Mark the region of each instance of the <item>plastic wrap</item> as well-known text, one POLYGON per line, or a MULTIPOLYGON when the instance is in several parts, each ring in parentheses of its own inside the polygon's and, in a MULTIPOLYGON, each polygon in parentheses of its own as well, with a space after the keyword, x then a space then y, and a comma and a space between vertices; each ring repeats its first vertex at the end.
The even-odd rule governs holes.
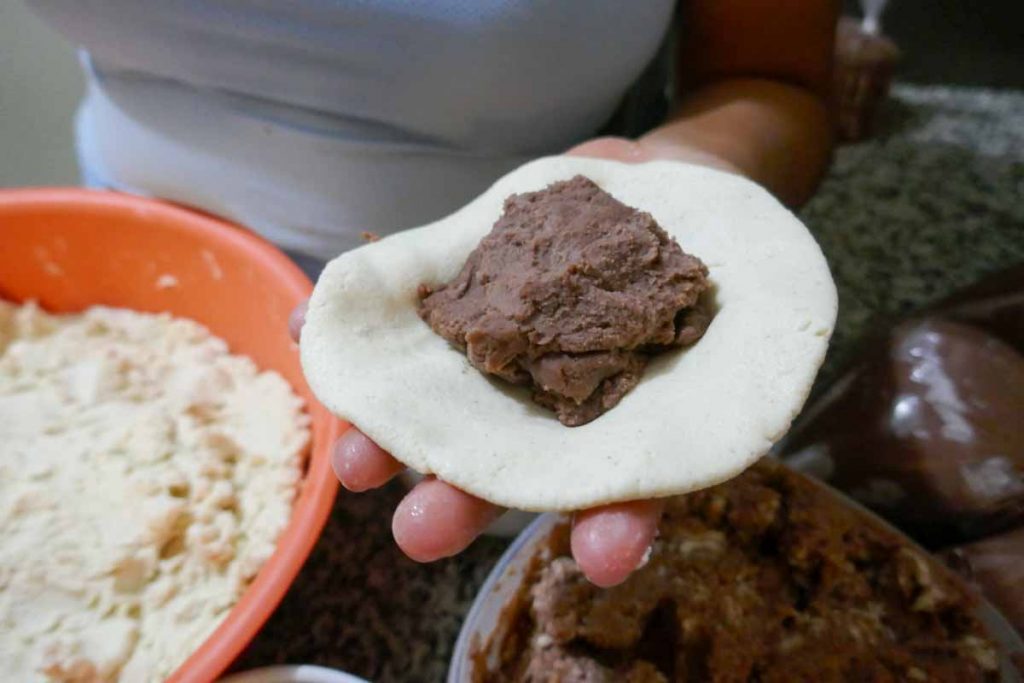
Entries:
POLYGON ((1024 264, 992 276, 941 301, 924 314, 873 336, 838 382, 808 405, 781 449, 783 457, 791 458, 884 516, 922 542, 934 548, 975 541, 1024 524, 1024 264))
POLYGON ((880 105, 888 94, 893 74, 900 58, 900 51, 892 41, 879 33, 866 30, 865 25, 845 16, 838 22, 834 58, 834 105, 839 133, 843 139, 851 141, 862 140, 871 134, 880 105))

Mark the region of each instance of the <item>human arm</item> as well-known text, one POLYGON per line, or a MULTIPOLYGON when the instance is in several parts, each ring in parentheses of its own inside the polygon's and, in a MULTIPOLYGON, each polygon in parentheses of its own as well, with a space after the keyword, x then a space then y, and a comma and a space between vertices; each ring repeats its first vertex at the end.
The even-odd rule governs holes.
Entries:
POLYGON ((574 148, 576 153, 634 161, 673 159, 705 164, 742 174, 769 189, 786 204, 797 207, 809 198, 827 166, 832 146, 832 127, 825 97, 831 82, 830 65, 839 4, 831 0, 689 0, 682 10, 676 84, 678 99, 667 121, 638 139, 600 138, 574 148))

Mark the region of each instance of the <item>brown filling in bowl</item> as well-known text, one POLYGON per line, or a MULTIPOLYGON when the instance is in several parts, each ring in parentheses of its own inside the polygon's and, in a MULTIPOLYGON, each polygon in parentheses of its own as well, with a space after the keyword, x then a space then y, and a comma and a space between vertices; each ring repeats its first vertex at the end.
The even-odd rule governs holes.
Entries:
POLYGON ((568 524, 556 528, 547 547, 533 559, 517 596, 504 615, 499 641, 488 643, 481 654, 499 652, 497 670, 488 670, 479 655, 474 681, 999 681, 997 649, 976 615, 974 598, 957 578, 903 538, 825 489, 767 458, 733 480, 705 490, 670 499, 650 560, 625 583, 610 589, 597 589, 584 578, 568 551, 568 524))

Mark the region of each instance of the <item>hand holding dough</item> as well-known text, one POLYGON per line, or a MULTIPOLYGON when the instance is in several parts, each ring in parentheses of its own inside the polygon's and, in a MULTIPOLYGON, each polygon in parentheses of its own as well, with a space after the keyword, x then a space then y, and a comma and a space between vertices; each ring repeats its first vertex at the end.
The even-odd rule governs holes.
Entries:
POLYGON ((731 477, 763 454, 785 431, 803 402, 826 349, 836 313, 836 292, 821 252, 803 225, 764 190, 744 179, 703 168, 669 162, 628 165, 592 159, 556 157, 536 161, 509 174, 466 208, 429 226, 402 233, 342 255, 327 267, 313 295, 301 343, 304 368, 317 397, 400 460, 494 503, 525 509, 578 509, 615 501, 669 495, 707 486, 731 477), (613 411, 582 427, 567 429, 516 389, 487 379, 417 317, 417 285, 448 281, 499 216, 504 198, 515 192, 533 191, 577 174, 585 175, 624 203, 650 213, 688 251, 704 259, 717 290, 717 314, 704 339, 687 351, 661 356, 651 364, 642 382, 613 411))

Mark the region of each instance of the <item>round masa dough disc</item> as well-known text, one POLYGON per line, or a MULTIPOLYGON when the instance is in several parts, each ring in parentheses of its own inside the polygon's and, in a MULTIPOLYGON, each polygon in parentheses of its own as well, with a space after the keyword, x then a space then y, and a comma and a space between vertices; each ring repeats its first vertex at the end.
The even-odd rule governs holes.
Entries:
POLYGON ((301 360, 312 390, 330 410, 354 424, 401 462, 499 505, 528 510, 576 510, 610 502, 678 494, 712 485, 740 473, 782 437, 804 402, 825 353, 836 315, 837 294, 822 252, 802 223, 762 188, 740 177, 672 161, 636 165, 573 157, 550 157, 531 162, 509 173, 474 201, 450 216, 345 253, 328 264, 313 293, 301 339, 301 360), (704 260, 716 290, 717 313, 705 336, 692 347, 653 358, 638 386, 610 411, 582 427, 566 428, 548 411, 530 402, 529 391, 487 377, 470 365, 465 355, 433 332, 417 315, 417 285, 448 282, 500 215, 504 198, 513 193, 535 191, 580 173, 622 202, 647 212, 690 253, 704 260))

